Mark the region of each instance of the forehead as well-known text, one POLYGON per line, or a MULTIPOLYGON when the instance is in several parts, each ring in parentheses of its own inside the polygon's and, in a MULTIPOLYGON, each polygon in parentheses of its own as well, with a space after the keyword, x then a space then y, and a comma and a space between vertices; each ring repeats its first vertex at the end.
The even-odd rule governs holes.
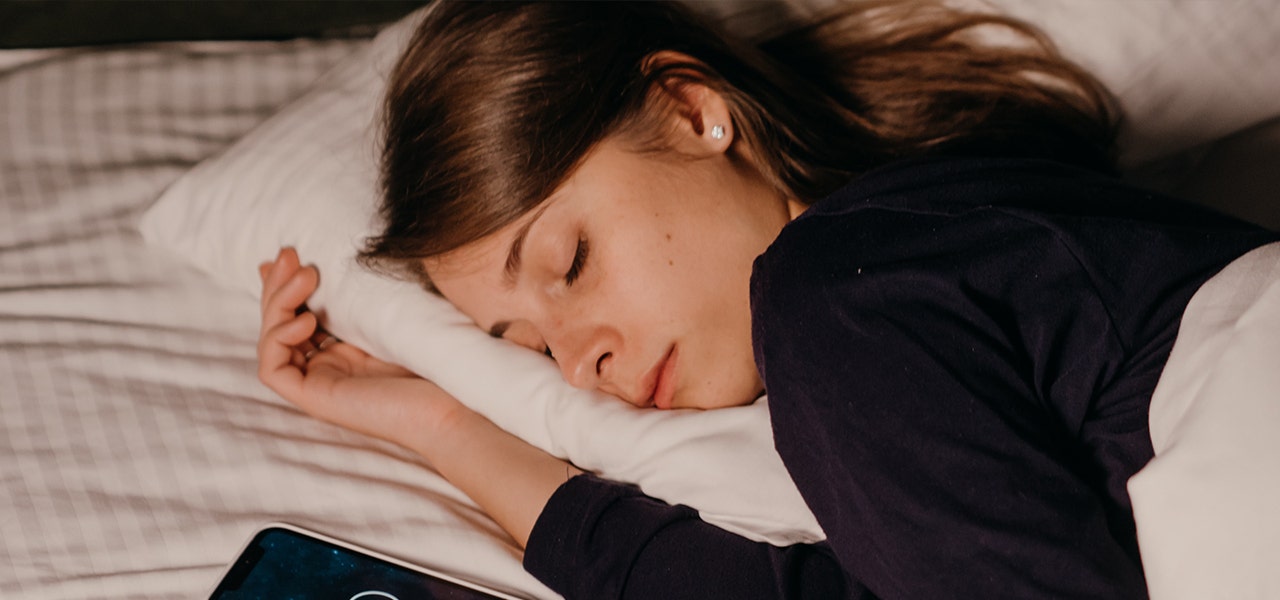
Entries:
POLYGON ((499 279, 506 262, 507 254, 516 238, 529 231, 534 223, 547 213, 556 214, 558 206, 572 204, 574 196, 589 193, 587 188, 599 187, 592 184, 618 170, 619 154, 627 154, 607 140, 600 143, 587 154, 575 170, 548 198, 524 215, 490 235, 440 256, 424 260, 423 265, 429 277, 440 287, 440 280, 453 281, 462 278, 487 277, 497 274, 499 279))
POLYGON ((513 282, 508 275, 513 243, 524 237, 531 228, 556 202, 553 196, 513 222, 487 236, 441 256, 425 259, 422 264, 425 271, 437 290, 448 300, 479 324, 486 327, 504 308, 502 300, 514 292, 513 282))
POLYGON ((489 327, 500 307, 494 305, 504 291, 502 285, 502 265, 505 261, 507 247, 517 225, 512 224, 480 240, 441 256, 425 259, 423 265, 428 277, 440 294, 481 327, 489 327))
POLYGON ((497 285, 502 282, 502 273, 512 241, 530 224, 537 211, 531 211, 514 222, 485 237, 442 255, 423 259, 423 267, 430 279, 446 298, 452 299, 451 291, 468 282, 483 284, 490 283, 497 285))
MULTIPOLYGON (((549 197, 528 213, 490 235, 443 255, 423 260, 423 268, 438 291, 483 326, 502 296, 511 296, 512 286, 505 276, 508 258, 514 241, 527 232, 539 233, 544 222, 562 222, 565 214, 571 215, 617 198, 619 190, 636 188, 635 171, 642 169, 643 158, 627 151, 617 140, 607 139, 592 148, 574 171, 549 197)), ((526 249, 533 243, 526 241, 526 249)))

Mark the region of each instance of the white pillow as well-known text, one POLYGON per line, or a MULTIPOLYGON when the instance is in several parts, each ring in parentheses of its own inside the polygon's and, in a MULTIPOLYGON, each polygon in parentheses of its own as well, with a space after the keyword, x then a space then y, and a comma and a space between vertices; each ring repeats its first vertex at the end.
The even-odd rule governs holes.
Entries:
POLYGON ((1280 115, 1280 39, 1275 26, 1280 20, 1280 2, 1264 0, 985 0, 1041 28, 1065 55, 1098 77, 1119 99, 1128 118, 1120 138, 1121 164, 1128 169, 1209 142, 1280 115))
MULTIPOLYGON (((802 501, 773 448, 766 403, 708 412, 640 411, 612 398, 570 388, 547 358, 487 336, 444 301, 407 283, 385 280, 361 270, 352 258, 366 236, 376 231, 376 115, 386 75, 423 10, 383 31, 370 45, 329 72, 309 94, 291 104, 220 155, 203 162, 170 187, 140 223, 146 240, 195 264, 223 283, 256 296, 260 290, 255 265, 274 256, 279 246, 290 245, 321 271, 321 286, 310 303, 330 331, 381 358, 397 362, 434 381, 495 423, 541 448, 610 477, 636 482, 650 495, 699 508, 705 519, 746 536, 781 544, 822 539, 821 530, 802 501)), ((1048 28, 1072 58, 1097 71, 1130 109, 1156 106, 1153 116, 1131 114, 1132 131, 1161 133, 1167 124, 1205 124, 1179 143, 1226 134, 1261 112, 1261 102, 1215 104, 1235 88, 1182 95, 1198 89, 1206 71, 1187 69, 1188 64, 1210 65, 1216 73, 1268 75, 1239 83, 1250 98, 1261 92, 1280 98, 1280 83, 1270 58, 1280 54, 1280 37, 1270 34, 1272 19, 1253 19, 1275 5, 1269 0, 1241 0, 1234 11, 1209 11, 1219 2, 1046 0, 1026 3, 1003 0, 1017 15, 1048 28), (1210 49, 1159 35, 1170 23, 1217 41, 1210 49), (1222 40, 1249 41, 1234 52, 1222 40), (1187 54, 1204 55, 1197 61, 1184 60, 1187 54)), ((733 3, 699 8, 723 15, 741 13, 757 26, 769 25, 755 5, 733 3)), ((828 0, 796 0, 779 6, 779 13, 803 14, 828 0)), ((1160 143, 1150 148, 1130 144, 1130 155, 1147 157, 1176 149, 1160 136, 1160 143)))
POLYGON ((317 265, 322 276, 319 288, 308 304, 331 332, 378 357, 401 364, 436 383, 508 431, 553 454, 610 477, 637 483, 650 495, 699 508, 704 519, 746 536, 783 545, 824 538, 773 448, 766 403, 711 412, 639 410, 609 396, 570 388, 550 359, 484 333, 447 302, 410 283, 387 280, 361 269, 352 258, 365 237, 376 232, 377 110, 387 74, 422 14, 421 10, 380 33, 369 46, 338 65, 305 96, 290 104, 220 155, 203 162, 171 186, 141 220, 144 239, 191 262, 225 284, 256 296, 261 292, 255 265, 274 256, 280 246, 294 246, 304 261, 317 265))

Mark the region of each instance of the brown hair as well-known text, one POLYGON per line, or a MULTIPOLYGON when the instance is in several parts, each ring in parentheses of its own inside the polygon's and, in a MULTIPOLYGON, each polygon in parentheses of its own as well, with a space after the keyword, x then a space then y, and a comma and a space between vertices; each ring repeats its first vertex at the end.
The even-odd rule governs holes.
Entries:
POLYGON ((405 270, 425 281, 421 260, 445 254, 497 231, 537 206, 567 178, 592 147, 607 136, 644 127, 654 86, 690 78, 719 92, 727 100, 738 139, 752 148, 762 175, 783 193, 807 203, 820 199, 862 172, 895 159, 936 153, 985 151, 1072 159, 1108 166, 1117 118, 1106 90, 1083 70, 1061 58, 1043 35, 1027 24, 1000 15, 959 11, 936 2, 871 0, 843 6, 807 26, 754 45, 724 35, 680 5, 654 2, 444 3, 432 8, 392 73, 384 108, 382 234, 370 239, 360 258, 365 265, 405 270), (661 50, 677 51, 696 60, 654 66, 646 59, 661 50), (983 33, 1012 33, 1001 43, 984 42, 983 33))

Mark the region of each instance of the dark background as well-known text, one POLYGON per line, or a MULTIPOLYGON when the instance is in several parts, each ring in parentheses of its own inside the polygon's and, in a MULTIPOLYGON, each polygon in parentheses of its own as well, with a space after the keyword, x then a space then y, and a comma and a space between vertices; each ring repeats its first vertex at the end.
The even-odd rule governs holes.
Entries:
POLYGON ((0 48, 26 48, 93 45, 179 40, 223 40, 232 39, 265 40, 323 36, 368 36, 382 24, 392 21, 424 4, 426 0, 0 0, 0 48))

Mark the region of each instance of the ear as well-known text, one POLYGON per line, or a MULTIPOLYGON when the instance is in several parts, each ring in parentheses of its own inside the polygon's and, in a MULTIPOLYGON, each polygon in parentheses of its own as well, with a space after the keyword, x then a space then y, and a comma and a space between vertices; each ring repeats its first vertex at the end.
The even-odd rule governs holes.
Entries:
POLYGON ((673 51, 659 51, 648 56, 645 61, 645 70, 668 69, 670 75, 658 81, 658 91, 671 106, 671 123, 674 149, 697 156, 726 153, 732 145, 736 132, 728 106, 722 95, 704 83, 702 74, 693 67, 702 66, 699 61, 685 54, 673 51))

